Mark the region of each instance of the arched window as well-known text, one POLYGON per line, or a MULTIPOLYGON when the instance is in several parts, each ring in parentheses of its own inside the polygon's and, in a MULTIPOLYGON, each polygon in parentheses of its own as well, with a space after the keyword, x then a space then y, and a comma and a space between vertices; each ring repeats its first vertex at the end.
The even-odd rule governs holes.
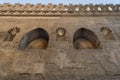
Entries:
POLYGON ((27 48, 34 49, 46 49, 48 46, 49 39, 49 35, 48 35, 47 31, 43 30, 45 29, 39 28, 37 28, 25 34, 22 38, 20 42, 19 49, 23 49, 27 48))
POLYGON ((73 39, 73 45, 75 49, 95 49, 99 48, 100 44, 98 43, 100 43, 97 37, 94 33, 95 32, 93 32, 89 30, 84 28, 82 28, 78 29, 74 34, 73 39))

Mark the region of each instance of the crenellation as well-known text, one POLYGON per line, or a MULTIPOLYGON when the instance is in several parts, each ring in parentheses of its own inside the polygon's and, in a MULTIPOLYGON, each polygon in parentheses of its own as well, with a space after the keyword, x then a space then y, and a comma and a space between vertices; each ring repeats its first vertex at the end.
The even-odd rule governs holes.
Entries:
POLYGON ((101 3, 101 5, 97 5, 97 7, 96 7, 98 12, 104 12, 104 7, 101 3))
POLYGON ((120 12, 120 5, 117 5, 117 11, 120 12))
POLYGON ((88 5, 84 5, 83 7, 85 12, 92 12, 94 7, 93 6, 92 4, 88 5))
POLYGON ((111 4, 109 4, 105 6, 104 9, 105 13, 106 11, 110 12, 114 11, 114 6, 111 4))
POLYGON ((53 16, 58 13, 61 13, 58 15, 73 15, 71 16, 76 15, 82 16, 83 14, 84 16, 87 15, 88 12, 92 14, 89 16, 100 15, 120 15, 118 12, 120 11, 120 4, 112 5, 114 4, 105 4, 107 5, 99 4, 95 5, 91 4, 86 4, 84 5, 80 4, 76 5, 75 3, 75 5, 73 4, 65 5, 61 3, 57 5, 55 4, 50 3, 46 5, 40 3, 38 4, 32 4, 28 3, 24 5, 19 3, 12 4, 7 3, 3 4, 0 4, 0 7, 1 15, 9 15, 13 16, 17 14, 20 15, 27 15, 27 14, 30 15, 29 12, 30 11, 34 12, 31 14, 34 15, 32 14, 37 15, 35 14, 40 15, 40 13, 38 12, 44 13, 45 11, 45 15, 51 15, 53 16), (25 13, 25 14, 22 14, 18 12, 22 12, 21 11, 25 13), (55 13, 55 14, 51 14, 52 12, 55 13), (12 13, 14 14, 9 14, 12 13))

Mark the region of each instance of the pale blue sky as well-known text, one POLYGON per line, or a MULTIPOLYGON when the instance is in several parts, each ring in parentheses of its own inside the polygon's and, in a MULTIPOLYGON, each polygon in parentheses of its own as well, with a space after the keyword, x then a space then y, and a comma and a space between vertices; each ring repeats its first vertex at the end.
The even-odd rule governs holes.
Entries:
POLYGON ((0 0, 0 4, 7 3, 13 3, 11 4, 18 3, 23 3, 21 4, 30 3, 34 4, 39 3, 46 4, 51 3, 55 4, 62 3, 67 4, 71 3, 76 4, 90 4, 88 3, 99 4, 101 3, 106 4, 112 3, 115 4, 120 4, 120 0, 0 0))

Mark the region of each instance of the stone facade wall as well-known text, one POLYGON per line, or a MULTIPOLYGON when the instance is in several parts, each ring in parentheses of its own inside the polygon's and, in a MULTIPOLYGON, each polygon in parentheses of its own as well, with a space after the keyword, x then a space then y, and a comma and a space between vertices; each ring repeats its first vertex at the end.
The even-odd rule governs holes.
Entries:
POLYGON ((19 17, 13 16, 1 16, 0 19, 0 74, 1 80, 54 80, 105 80, 115 80, 120 79, 120 22, 120 17, 118 16, 87 16, 72 17, 62 16, 63 17, 57 16, 52 17, 24 16, 19 17), (48 32, 50 40, 49 41, 49 45, 47 49, 31 49, 19 50, 18 47, 20 43, 21 38, 28 32, 37 28, 42 28, 46 30, 48 32), (73 48, 73 36, 75 32, 76 31, 81 28, 85 28, 90 30, 94 32, 97 36, 100 41, 101 48, 99 49, 85 49, 77 50, 73 48), (20 28, 20 33, 17 34, 13 41, 3 41, 3 39, 9 29, 14 28, 12 27, 16 27, 20 28), (101 27, 106 27, 110 29, 112 33, 115 38, 115 40, 106 40, 100 31, 101 27), (63 41, 56 41, 56 30, 60 27, 62 27, 66 29, 66 39, 63 41))

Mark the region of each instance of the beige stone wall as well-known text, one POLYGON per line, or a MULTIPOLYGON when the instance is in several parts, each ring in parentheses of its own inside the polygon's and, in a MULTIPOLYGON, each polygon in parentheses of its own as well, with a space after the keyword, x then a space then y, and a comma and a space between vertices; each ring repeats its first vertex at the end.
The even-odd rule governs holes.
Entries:
POLYGON ((111 29, 113 34, 114 34, 115 37, 116 35, 116 40, 119 40, 120 29, 119 24, 119 17, 114 17, 110 16, 108 17, 1 17, 0 20, 0 29, 1 27, 0 31, 2 32, 7 31, 12 28, 15 27, 19 27, 21 30, 19 34, 18 32, 18 34, 14 40, 15 41, 19 41, 22 36, 26 33, 34 29, 39 27, 45 29, 48 33, 50 37, 50 40, 53 39, 51 40, 55 39, 55 35, 56 29, 60 27, 64 27, 66 29, 67 33, 66 32, 68 41, 70 41, 71 42, 75 31, 80 28, 85 28, 89 29, 95 33, 98 37, 100 40, 104 40, 103 36, 100 31, 100 28, 103 27, 107 27, 111 29))
MULTIPOLYGON (((5 80, 5 78, 9 78, 12 77, 12 79, 17 80, 19 73, 29 73, 32 75, 30 80, 34 80, 34 76, 33 75, 36 73, 42 73, 44 77, 48 80, 61 80, 61 78, 63 78, 62 80, 68 79, 70 80, 79 79, 83 79, 80 77, 84 77, 84 79, 90 79, 89 77, 91 76, 95 78, 95 77, 99 78, 100 76, 104 76, 111 77, 109 76, 115 77, 120 75, 120 63, 119 65, 120 57, 120 22, 120 17, 115 16, 111 16, 91 17, 12 17, 8 16, 10 17, 0 17, 0 32, 5 32, 9 30, 9 29, 17 26, 21 29, 20 33, 18 33, 14 40, 11 42, 5 42, 1 40, 0 45, 0 75, 1 79, 5 80), (19 41, 20 41, 22 36, 26 33, 38 27, 45 29, 48 33, 50 38, 49 45, 49 47, 45 50, 37 49, 33 49, 21 50, 23 51, 18 50, 19 41), (101 45, 102 49, 79 50, 73 49, 73 43, 72 43, 74 32, 78 29, 83 27, 88 29, 94 32, 97 36, 101 42, 101 45), (115 40, 106 40, 103 36, 100 31, 100 28, 104 26, 111 29, 114 36, 115 36, 115 40), (56 35, 55 33, 57 28, 60 28, 58 27, 63 27, 67 30, 66 36, 66 40, 64 41, 56 41, 56 35)), ((103 80, 103 77, 102 78, 99 80, 103 80)))

